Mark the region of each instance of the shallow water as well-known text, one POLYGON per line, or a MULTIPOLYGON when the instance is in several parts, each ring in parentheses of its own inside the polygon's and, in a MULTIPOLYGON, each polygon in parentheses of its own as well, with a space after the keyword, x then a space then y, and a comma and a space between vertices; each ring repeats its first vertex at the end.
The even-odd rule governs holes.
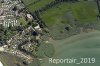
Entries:
MULTIPOLYGON (((55 52, 56 50, 54 57, 52 58, 57 59, 63 59, 70 58, 74 58, 78 60, 77 62, 80 62, 80 58, 95 58, 95 63, 84 63, 80 64, 72 63, 61 63, 57 64, 49 63, 49 59, 47 58, 43 60, 45 61, 43 61, 41 66, 100 66, 100 32, 98 31, 92 31, 94 32, 80 34, 78 35, 72 36, 72 37, 61 40, 54 40, 48 41, 53 44, 55 48, 55 52)), ((15 63, 17 59, 16 58, 18 57, 14 57, 12 58, 12 56, 8 54, 3 54, 5 53, 1 54, 0 53, 0 58, 1 62, 5 65, 3 66, 15 66, 14 63, 15 63), (13 59, 11 61, 10 57, 11 58, 13 59)), ((33 66, 33 64, 32 64, 28 66, 33 66)))
POLYGON ((98 31, 93 31, 95 32, 81 34, 79 35, 74 36, 63 40, 53 41, 51 42, 54 44, 56 52, 53 58, 56 59, 58 58, 59 59, 73 58, 77 59, 76 63, 58 63, 60 64, 49 63, 49 59, 48 58, 46 59, 45 60, 42 64, 42 66, 100 66, 100 32, 98 31), (95 58, 95 62, 94 63, 90 63, 86 62, 88 63, 76 64, 79 63, 81 61, 80 58, 88 58, 89 59, 90 58, 92 62, 93 59, 91 58, 95 58))

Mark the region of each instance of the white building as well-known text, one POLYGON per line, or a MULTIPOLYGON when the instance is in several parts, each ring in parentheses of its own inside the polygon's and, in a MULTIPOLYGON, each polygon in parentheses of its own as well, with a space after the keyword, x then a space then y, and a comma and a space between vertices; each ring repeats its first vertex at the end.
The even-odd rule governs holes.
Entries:
POLYGON ((13 27, 18 25, 18 23, 16 19, 6 19, 5 21, 4 19, 3 26, 8 27, 12 26, 13 27))

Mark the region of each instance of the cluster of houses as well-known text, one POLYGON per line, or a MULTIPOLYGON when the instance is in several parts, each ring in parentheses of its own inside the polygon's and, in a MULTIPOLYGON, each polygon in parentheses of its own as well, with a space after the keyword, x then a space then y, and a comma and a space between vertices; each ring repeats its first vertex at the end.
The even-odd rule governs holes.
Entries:
POLYGON ((12 26, 17 26, 18 24, 18 22, 16 18, 16 11, 11 10, 15 7, 13 6, 17 6, 20 8, 24 8, 22 7, 24 6, 20 5, 20 1, 18 0, 3 0, 1 1, 0 2, 1 6, 0 4, 0 26, 9 27, 10 26, 14 27, 12 26), (20 6, 21 7, 19 7, 19 6, 20 6))
MULTIPOLYGON (((0 50, 1 48, 4 52, 7 52, 22 58, 28 62, 29 63, 33 61, 33 57, 32 57, 29 55, 28 55, 25 53, 21 51, 19 50, 21 49, 18 49, 19 44, 23 44, 21 42, 25 41, 26 39, 30 41, 30 39, 28 39, 25 37, 24 37, 27 33, 32 32, 33 35, 34 33, 36 37, 36 40, 40 40, 40 35, 41 37, 42 30, 40 26, 41 25, 36 22, 36 26, 32 27, 33 26, 30 26, 24 30, 22 31, 22 35, 19 33, 13 36, 11 39, 7 40, 7 45, 4 45, 3 48, 3 50, 1 46, 0 50), (10 48, 7 47, 10 46, 10 48), (35 34, 37 34, 38 32, 38 35, 35 34)), ((0 8, 0 26, 8 27, 13 26, 11 27, 16 26, 18 26, 19 23, 18 22, 16 18, 16 17, 20 15, 19 13, 18 15, 18 10, 13 10, 14 6, 17 6, 19 10, 24 8, 24 7, 20 0, 1 0, 3 1, 0 0, 0 5, 1 3, 0 8)), ((31 46, 34 46, 32 45, 34 44, 30 43, 27 45, 22 46, 23 49, 23 46, 25 50, 30 50, 31 46)), ((27 13, 26 16, 28 19, 32 21, 33 20, 34 20, 33 16, 29 13, 27 13)), ((20 18, 22 16, 21 14, 20 18)), ((31 38, 30 36, 29 38, 31 38)), ((25 15, 24 16, 25 18, 25 15)), ((34 23, 35 25, 35 22, 34 23)), ((33 47, 32 48, 33 50, 33 47)))

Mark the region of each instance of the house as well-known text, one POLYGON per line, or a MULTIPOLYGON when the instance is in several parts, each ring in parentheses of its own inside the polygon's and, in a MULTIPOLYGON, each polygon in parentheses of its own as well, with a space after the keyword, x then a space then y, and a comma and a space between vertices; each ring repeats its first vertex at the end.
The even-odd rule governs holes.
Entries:
POLYGON ((0 27, 3 23, 3 20, 0 20, 0 27))
POLYGON ((5 16, 0 16, 0 26, 3 25, 4 20, 5 16))
POLYGON ((0 10, 0 17, 4 12, 2 8, 1 7, 0 10))
POLYGON ((41 31, 40 25, 38 24, 35 28, 34 26, 35 30, 40 30, 41 31))
POLYGON ((27 14, 27 18, 33 20, 33 16, 31 14, 27 14))
POLYGON ((5 19, 3 23, 3 26, 8 27, 12 26, 13 27, 18 25, 18 21, 15 19, 5 19))

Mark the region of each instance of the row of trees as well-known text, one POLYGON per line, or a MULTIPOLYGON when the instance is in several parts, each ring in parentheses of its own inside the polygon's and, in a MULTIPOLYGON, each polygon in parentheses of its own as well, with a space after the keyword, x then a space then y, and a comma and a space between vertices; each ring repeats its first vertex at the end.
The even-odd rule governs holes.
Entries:
POLYGON ((96 0, 97 5, 99 13, 98 17, 100 18, 100 5, 99 0, 96 0))

